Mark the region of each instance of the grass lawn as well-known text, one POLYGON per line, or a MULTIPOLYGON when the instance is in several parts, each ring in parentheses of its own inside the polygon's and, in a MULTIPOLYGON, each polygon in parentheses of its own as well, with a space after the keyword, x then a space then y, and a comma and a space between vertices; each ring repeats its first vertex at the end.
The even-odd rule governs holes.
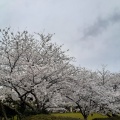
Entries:
MULTIPOLYGON (((83 119, 83 116, 80 113, 54 113, 50 115, 55 116, 55 117, 69 117, 69 118, 80 118, 80 119, 83 119)), ((39 114, 39 115, 34 115, 32 117, 29 117, 23 120, 40 120, 41 119, 41 120, 44 120, 44 119, 42 119, 42 118, 46 118, 47 117, 49 118, 49 115, 42 115, 42 114, 39 114), (43 117, 41 118, 41 117, 43 117)), ((89 115, 88 120, 91 120, 95 118, 107 118, 108 117, 97 113, 94 113, 93 116, 89 115)), ((18 120, 16 119, 16 116, 14 120, 18 120)), ((51 119, 50 119, 51 120, 51 119)))
POLYGON ((75 118, 67 117, 60 117, 56 116, 58 117, 51 115, 39 114, 40 115, 35 115, 29 116, 23 119, 24 120, 79 120, 79 118, 75 118))
MULTIPOLYGON (((55 114, 51 114, 53 115, 57 117, 57 116, 70 117, 75 118, 79 118, 83 119, 83 118, 82 114, 78 113, 53 113, 55 114)), ((89 115, 88 118, 88 120, 91 120, 95 118, 106 118, 108 117, 97 113, 94 113, 93 116, 89 115)))

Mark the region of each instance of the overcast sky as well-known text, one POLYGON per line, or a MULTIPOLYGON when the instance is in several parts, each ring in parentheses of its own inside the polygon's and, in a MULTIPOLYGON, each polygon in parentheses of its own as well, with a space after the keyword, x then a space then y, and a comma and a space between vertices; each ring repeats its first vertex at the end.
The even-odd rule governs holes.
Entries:
POLYGON ((85 68, 96 70, 100 68, 101 64, 106 64, 108 69, 114 72, 120 72, 120 0, 0 0, 0 27, 3 28, 11 26, 13 30, 28 30, 29 32, 52 33, 56 33, 53 37, 53 42, 60 44, 58 45, 64 44, 63 50, 71 50, 67 54, 76 58, 76 62, 74 64, 78 66, 87 67, 85 68))

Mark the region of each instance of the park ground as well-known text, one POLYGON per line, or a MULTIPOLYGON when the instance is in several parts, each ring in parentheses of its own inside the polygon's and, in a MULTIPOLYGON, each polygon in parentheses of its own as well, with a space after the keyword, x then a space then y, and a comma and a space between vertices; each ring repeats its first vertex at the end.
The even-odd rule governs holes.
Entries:
MULTIPOLYGON (((79 120, 79 119, 83 120, 83 116, 79 113, 54 113, 50 115, 40 115, 42 114, 38 115, 30 116, 25 119, 26 120, 54 120, 54 118, 51 119, 50 116, 58 117, 58 118, 62 117, 67 118, 78 118, 74 120, 79 120)), ((108 117, 100 114, 95 113, 91 116, 92 115, 89 115, 88 120, 93 120, 95 118, 106 118, 108 117)), ((67 120, 66 118, 65 120, 67 120)))
MULTIPOLYGON (((83 119, 83 118, 82 114, 78 113, 54 113, 56 114, 51 114, 57 117, 61 116, 62 117, 67 117, 78 118, 83 119)), ((95 112, 92 116, 90 115, 88 116, 88 120, 91 120, 95 118, 106 118, 107 116, 96 113, 95 112)))

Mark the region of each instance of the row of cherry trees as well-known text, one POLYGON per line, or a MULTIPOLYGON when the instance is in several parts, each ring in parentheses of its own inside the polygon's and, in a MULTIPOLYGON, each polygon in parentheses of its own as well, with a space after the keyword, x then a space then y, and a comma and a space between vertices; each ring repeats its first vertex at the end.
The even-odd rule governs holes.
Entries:
POLYGON ((78 68, 71 64, 73 58, 66 55, 66 52, 61 50, 61 46, 56 45, 51 42, 52 35, 50 34, 47 35, 36 33, 33 36, 26 31, 21 32, 13 33, 10 28, 0 30, 1 35, 0 36, 0 83, 2 87, 0 95, 4 96, 8 96, 6 97, 13 102, 20 101, 15 103, 19 106, 19 111, 23 114, 27 107, 28 108, 34 111, 39 112, 46 112, 48 108, 61 106, 65 106, 69 101, 71 105, 77 106, 80 111, 84 117, 84 119, 87 119, 88 115, 93 112, 97 112, 106 113, 110 112, 114 113, 119 112, 119 97, 120 93, 119 89, 120 79, 120 73, 111 73, 103 65, 102 69, 95 72, 88 70, 85 68, 78 68))

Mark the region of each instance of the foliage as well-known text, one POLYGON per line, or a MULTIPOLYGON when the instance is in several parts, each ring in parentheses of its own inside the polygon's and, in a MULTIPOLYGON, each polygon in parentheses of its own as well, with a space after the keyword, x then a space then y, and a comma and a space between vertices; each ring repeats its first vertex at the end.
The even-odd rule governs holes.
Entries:
POLYGON ((92 120, 120 120, 120 117, 113 117, 109 118, 96 118, 92 120))

